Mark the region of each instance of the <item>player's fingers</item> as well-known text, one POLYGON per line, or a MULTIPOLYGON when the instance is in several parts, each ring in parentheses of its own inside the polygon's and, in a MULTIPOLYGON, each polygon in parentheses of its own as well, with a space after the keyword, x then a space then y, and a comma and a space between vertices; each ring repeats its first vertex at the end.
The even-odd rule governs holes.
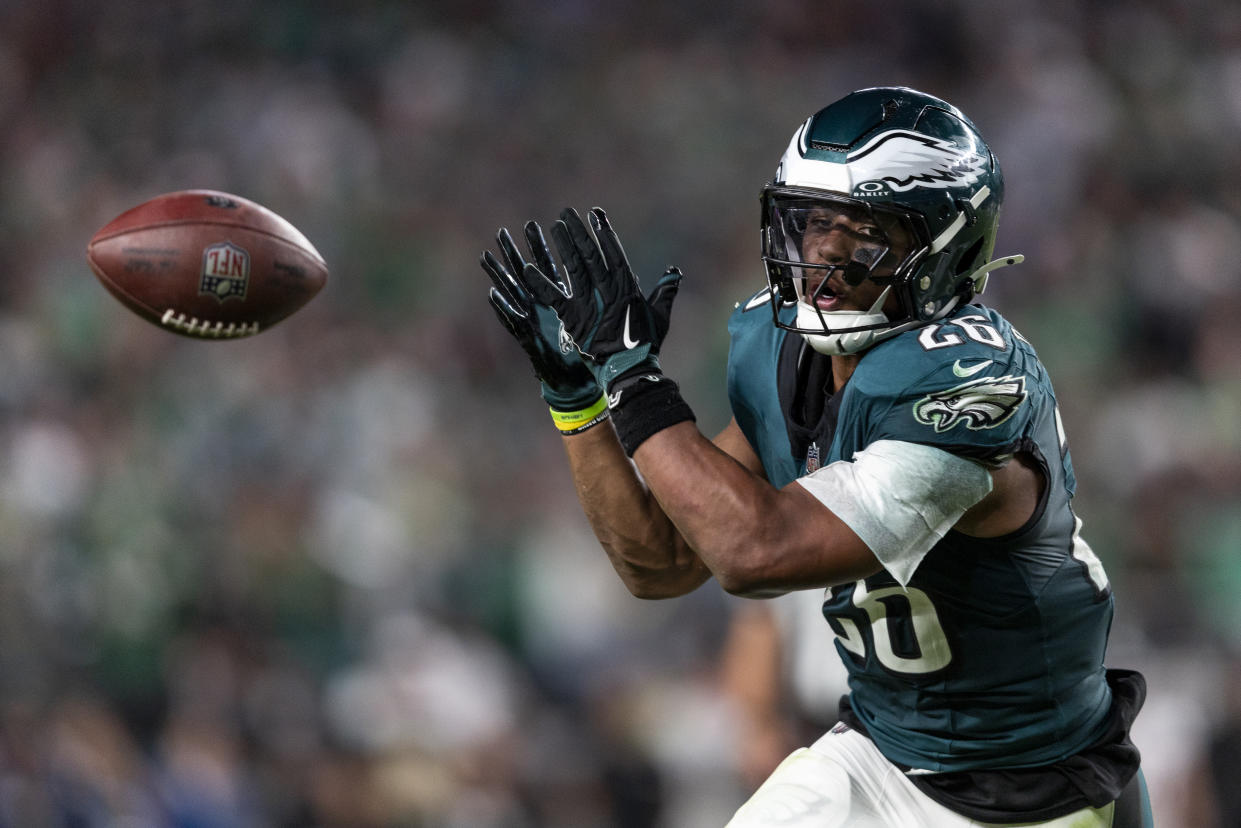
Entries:
POLYGON ((551 228, 552 240, 558 251, 564 267, 563 283, 569 296, 578 296, 589 285, 590 277, 586 270, 586 264, 574 241, 566 222, 562 219, 555 222, 551 228))
POLYGON ((547 241, 540 225, 533 220, 526 223, 524 230, 526 241, 535 263, 545 275, 555 282, 560 281, 556 264, 547 241))
POLYGON ((491 251, 487 250, 481 256, 480 263, 494 285, 493 289, 501 293, 509 304, 523 306, 527 304, 526 299, 527 294, 509 270, 504 267, 491 251))
POLYGON ((509 271, 515 274, 520 273, 526 263, 507 228, 500 228, 497 234, 497 241, 501 251, 507 261, 509 271))
POLYGON ((489 292, 489 302, 502 325, 508 330, 511 335, 520 340, 525 337, 529 326, 529 318, 511 305, 497 289, 493 288, 489 292))
POLYGON ((683 275, 677 266, 669 266, 660 278, 648 298, 648 304, 656 316, 666 320, 670 318, 671 307, 677 295, 683 275))
POLYGON ((521 281, 537 303, 555 309, 562 308, 568 299, 559 285, 551 281, 533 264, 527 263, 521 274, 521 281))
POLYGON ((600 248, 605 265, 609 272, 619 275, 626 276, 637 282, 629 267, 621 242, 602 208, 596 207, 589 210, 589 218, 600 248))
POLYGON ((607 296, 609 288, 605 263, 598 244, 575 209, 567 207, 561 214, 560 222, 564 227, 572 246, 576 250, 585 276, 590 279, 594 286, 607 296))
POLYGON ((647 299, 655 332, 654 348, 658 349, 669 330, 672 305, 677 295, 682 277, 681 271, 676 266, 669 266, 659 280, 647 299))

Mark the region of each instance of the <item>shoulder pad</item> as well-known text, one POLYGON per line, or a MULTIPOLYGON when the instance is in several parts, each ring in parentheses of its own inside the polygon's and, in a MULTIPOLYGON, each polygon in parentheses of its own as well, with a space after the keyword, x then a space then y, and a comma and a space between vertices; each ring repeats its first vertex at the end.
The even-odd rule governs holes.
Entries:
POLYGON ((771 287, 767 287, 760 290, 743 302, 738 302, 734 307, 744 313, 767 305, 772 299, 771 287))

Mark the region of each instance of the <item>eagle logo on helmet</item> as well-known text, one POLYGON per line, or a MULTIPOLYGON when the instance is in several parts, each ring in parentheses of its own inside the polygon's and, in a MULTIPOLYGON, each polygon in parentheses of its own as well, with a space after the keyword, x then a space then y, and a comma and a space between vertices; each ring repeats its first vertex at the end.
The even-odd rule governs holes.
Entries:
POLYGON ((975 184, 986 171, 987 159, 976 152, 961 149, 947 141, 908 130, 895 130, 880 134, 848 156, 847 163, 852 179, 861 183, 855 188, 858 196, 879 195, 884 188, 899 192, 920 188, 944 189, 975 184))
POLYGON ((959 385, 947 390, 929 394, 913 405, 913 415, 919 423, 933 427, 938 434, 963 424, 970 430, 992 429, 1007 420, 1015 413, 1027 396, 1025 377, 1009 375, 997 378, 986 377, 959 385))

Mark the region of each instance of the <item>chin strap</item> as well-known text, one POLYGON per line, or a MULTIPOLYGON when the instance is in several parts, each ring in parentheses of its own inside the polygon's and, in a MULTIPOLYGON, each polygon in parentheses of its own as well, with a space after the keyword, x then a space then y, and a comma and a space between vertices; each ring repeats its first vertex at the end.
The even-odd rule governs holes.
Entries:
POLYGON ((827 355, 840 355, 857 353, 863 350, 888 333, 892 329, 882 326, 889 321, 882 309, 891 290, 889 284, 867 311, 821 311, 804 302, 799 302, 798 314, 799 324, 804 329, 816 324, 824 326, 824 333, 812 333, 802 330, 802 335, 815 351, 827 355), (833 331, 828 322, 839 322, 845 331, 833 331))
POLYGON ((974 292, 979 295, 984 292, 990 272, 999 268, 1018 264, 1024 261, 1024 254, 1015 254, 995 259, 985 264, 973 272, 969 277, 974 283, 974 292))

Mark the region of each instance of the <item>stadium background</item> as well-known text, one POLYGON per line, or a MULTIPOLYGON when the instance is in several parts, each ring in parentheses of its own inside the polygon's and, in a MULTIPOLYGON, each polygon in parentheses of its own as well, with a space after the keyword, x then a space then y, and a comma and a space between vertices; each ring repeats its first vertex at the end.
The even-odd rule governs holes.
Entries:
POLYGON ((1109 661, 1145 670, 1152 694, 1136 731, 1161 826, 1236 826, 1241 722, 1241 362, 1241 6, 1230 2, 751 3, 490 0, 402 3, 1 1, 0 16, 0 826, 720 826, 746 793, 734 763, 737 734, 716 676, 720 644, 735 600, 709 585, 681 601, 648 604, 629 597, 603 560, 574 502, 558 442, 521 354, 491 317, 477 258, 499 226, 553 218, 563 205, 606 207, 642 275, 679 263, 687 275, 664 358, 709 432, 725 425, 726 313, 763 282, 757 252, 757 196, 796 125, 818 107, 859 86, 906 83, 955 101, 979 124, 1003 163, 1009 190, 997 253, 1024 252, 1027 264, 995 274, 987 295, 1036 344, 1056 383, 1080 481, 1079 512, 1119 594, 1109 661), (186 186, 232 190, 283 213, 314 241, 333 269, 328 289, 299 315, 250 341, 211 345, 170 336, 128 314, 93 280, 82 255, 93 229, 140 200, 186 186))

